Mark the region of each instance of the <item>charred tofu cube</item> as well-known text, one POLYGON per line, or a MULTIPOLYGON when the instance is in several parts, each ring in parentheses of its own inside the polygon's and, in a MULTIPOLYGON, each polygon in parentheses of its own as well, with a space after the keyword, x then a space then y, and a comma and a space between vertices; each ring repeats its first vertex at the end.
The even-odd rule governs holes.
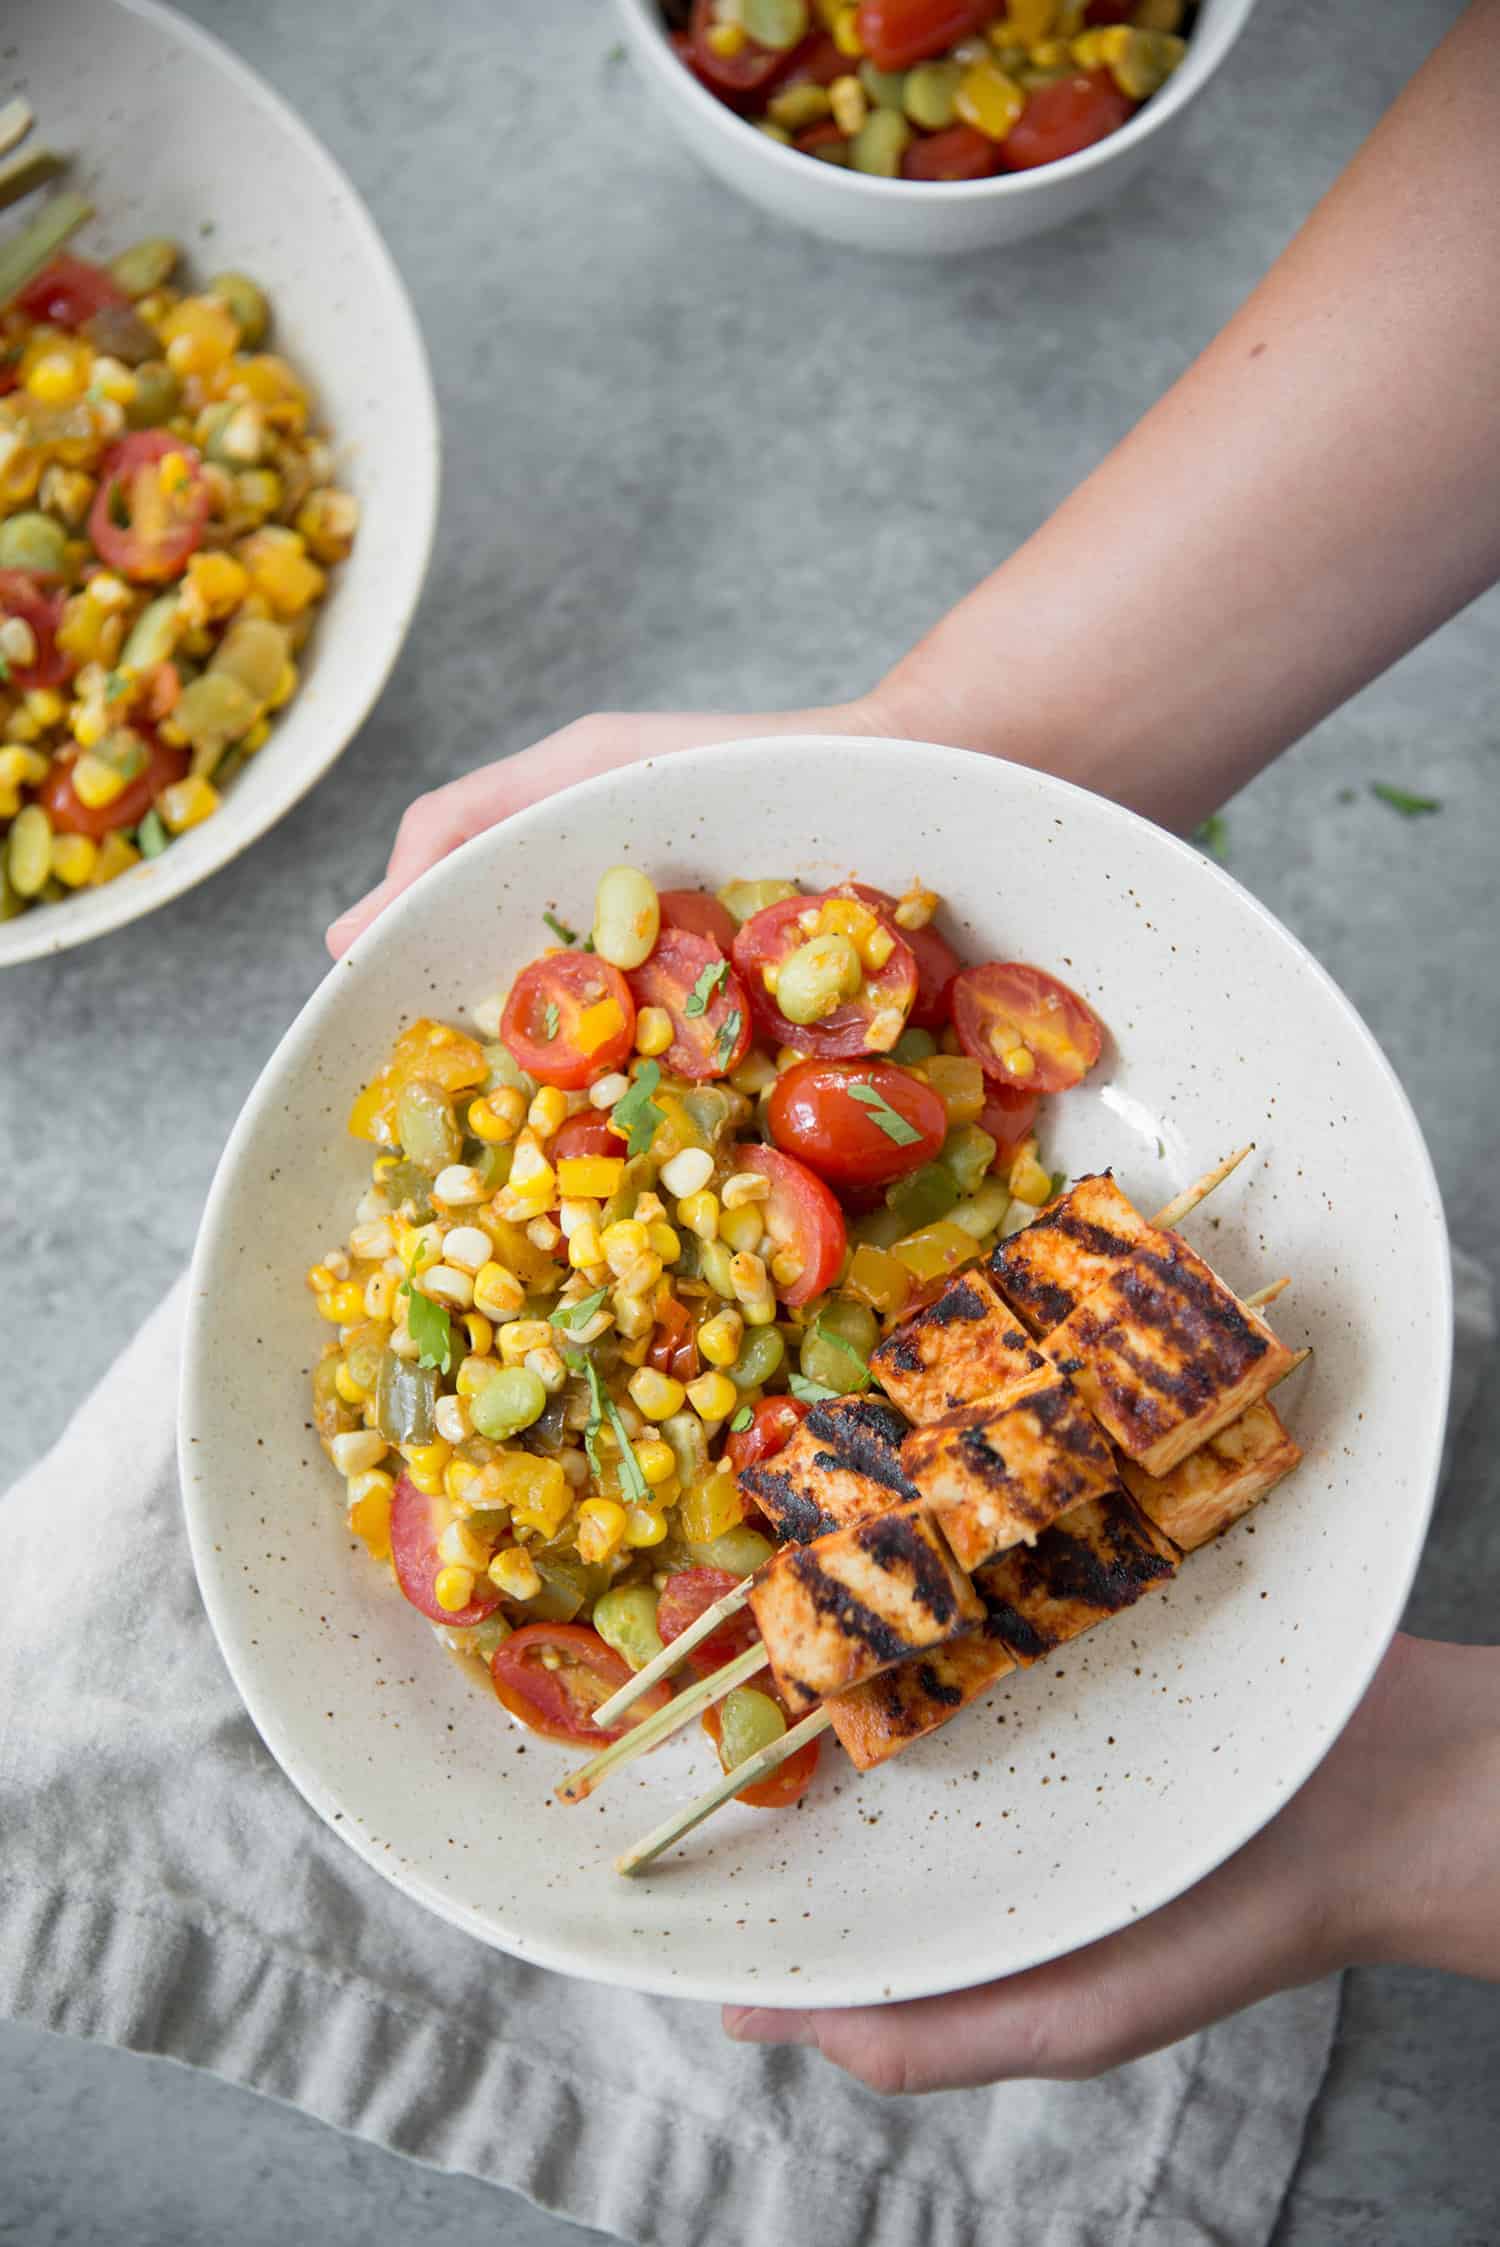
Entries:
POLYGON ((921 1503, 905 1503, 800 1547, 790 1547, 768 1563, 750 1591, 749 1603, 767 1650, 775 1679, 789 1710, 800 1717, 818 1703, 973 1628, 984 1619, 984 1607, 921 1503))
POLYGON ((1029 1224, 996 1247, 988 1267, 995 1286, 1034 1335, 1045 1335, 1069 1316, 1079 1303, 1115 1271, 1150 1229, 1108 1172, 1081 1177, 1029 1224))
POLYGON ((1019 1377, 1045 1362, 983 1274, 972 1270, 954 1278, 938 1299, 901 1323, 871 1355, 871 1369, 887 1393, 913 1422, 922 1424, 1001 1392, 1019 1377))
POLYGON ((1121 1479, 1143 1512, 1183 1551, 1191 1551, 1218 1536, 1253 1506, 1299 1463, 1302 1453, 1272 1405, 1263 1398, 1183 1460, 1164 1477, 1153 1477, 1133 1462, 1121 1461, 1121 1479))
POLYGON ((1017 1668, 1015 1660, 998 1638, 982 1629, 906 1662, 841 1695, 827 1705, 833 1729, 856 1768, 870 1770, 931 1733, 1017 1668))
POLYGON ((1018 1546, 978 1572, 974 1581, 987 1610, 987 1630, 997 1636, 1022 1666, 1027 1666, 1121 1610, 1176 1573, 1179 1558, 1174 1547, 1122 1491, 1079 1506, 1039 1538, 1035 1546, 1018 1546))
POLYGON ((962 1566, 972 1569, 1018 1542, 1033 1541, 1067 1510, 1119 1487, 1115 1459, 1069 1380, 1045 1363, 995 1400, 970 1407, 912 1432, 902 1448, 905 1471, 932 1511, 962 1566))
POLYGON ((1044 1353, 1073 1380, 1082 1399, 1116 1447, 1152 1475, 1161 1477, 1265 1394, 1297 1361, 1256 1313, 1247 1309, 1177 1235, 1149 1231, 1128 1256, 1044 1341, 1044 1353))
POLYGON ((918 1495, 900 1465, 900 1445, 909 1428, 901 1412, 881 1399, 863 1395, 829 1400, 815 1405, 787 1445, 771 1459, 745 1469, 738 1478, 739 1488, 770 1521, 778 1542, 803 1544, 918 1495))

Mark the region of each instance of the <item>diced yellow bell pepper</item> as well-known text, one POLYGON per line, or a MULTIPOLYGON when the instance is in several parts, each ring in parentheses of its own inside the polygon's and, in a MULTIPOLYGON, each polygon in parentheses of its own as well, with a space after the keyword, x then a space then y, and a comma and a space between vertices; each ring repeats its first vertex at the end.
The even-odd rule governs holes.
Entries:
POLYGON ((975 1238, 959 1226, 944 1219, 916 1231, 893 1244, 891 1254, 920 1282, 924 1283, 950 1274, 979 1253, 975 1238))
POLYGON ((949 1125, 975 1123, 984 1105, 985 1097, 984 1073, 979 1062, 966 1055, 940 1054, 929 1056, 920 1066, 919 1072, 943 1101, 949 1125))
POLYGON ((678 1507, 678 1521, 685 1538, 694 1543, 708 1542, 743 1521, 746 1511, 733 1474, 722 1464, 693 1485, 683 1496, 678 1507))
POLYGON ((475 1041, 437 1021, 422 1017, 400 1036, 387 1063, 358 1097, 351 1111, 348 1128, 353 1135, 376 1144, 395 1145, 395 1114, 402 1090, 414 1077, 426 1078, 450 1095, 482 1085, 490 1072, 482 1050, 475 1041))
POLYGON ((907 1267, 895 1255, 868 1244, 860 1244, 855 1250, 844 1283, 845 1289, 881 1314, 897 1313, 902 1309, 911 1290, 911 1276, 907 1267))

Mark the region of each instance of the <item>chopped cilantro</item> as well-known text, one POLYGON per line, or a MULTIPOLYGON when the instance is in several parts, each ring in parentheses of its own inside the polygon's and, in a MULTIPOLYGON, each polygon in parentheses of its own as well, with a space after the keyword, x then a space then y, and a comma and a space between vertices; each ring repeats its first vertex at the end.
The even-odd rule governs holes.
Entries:
POLYGON ((727 977, 729 971, 728 962, 721 958, 704 967, 684 1005, 684 1014, 691 1018, 700 1017, 705 1013, 715 994, 727 977))
POLYGON ((605 1391, 593 1361, 578 1352, 564 1352, 564 1360, 571 1370, 583 1374, 588 1384, 591 1402, 591 1417, 584 1434, 585 1449, 597 1480, 602 1478, 602 1468, 597 1449, 597 1439, 601 1425, 607 1421, 615 1436, 619 1454, 618 1471, 620 1486, 628 1502, 636 1504, 649 1504, 650 1492, 615 1402, 605 1391))
POLYGON ((629 1089, 616 1104, 612 1112, 613 1123, 627 1133, 627 1156, 632 1159, 648 1151, 657 1126, 664 1120, 664 1113, 652 1098, 661 1081, 661 1071, 658 1063, 654 1059, 646 1061, 629 1089))
POLYGON ((1442 808, 1440 799, 1415 794, 1383 782, 1371 782, 1370 787, 1373 795, 1403 816, 1414 817, 1438 812, 1442 808))
POLYGON ((552 1042, 558 1034, 560 1019, 559 1009, 556 1002, 549 1001, 545 1004, 543 1016, 543 1042, 552 1042))
POLYGON ((794 1398, 810 1404, 837 1398, 841 1393, 807 1378, 799 1373, 793 1372, 788 1379, 789 1391, 794 1398))
POLYGON ((570 1306, 556 1308, 550 1315, 550 1324, 566 1333, 578 1333, 590 1323, 606 1300, 608 1289, 602 1286, 570 1306))
POLYGON ((714 1055, 717 1066, 721 1069, 725 1067, 739 1040, 743 1025, 743 1019, 739 1008, 732 1008, 726 1016, 716 1037, 714 1055))
POLYGON ((427 1255, 428 1243, 419 1242, 399 1291, 408 1300, 408 1330, 419 1347, 419 1367, 436 1369, 446 1374, 452 1369, 456 1353, 452 1324, 447 1312, 441 1305, 416 1290, 412 1281, 427 1255))
POLYGON ((754 1416, 752 1408, 744 1404, 734 1414, 729 1424, 730 1433, 740 1433, 751 1426, 754 1416))
POLYGON ((563 944, 571 946, 578 943, 578 932, 570 928, 557 916, 549 910, 543 912, 542 917, 546 926, 550 928, 563 944))
POLYGON ((875 1085, 857 1080, 848 1084, 847 1089, 850 1096, 868 1110, 872 1122, 897 1146, 908 1146, 920 1142, 923 1134, 888 1103, 875 1085))
POLYGON ((153 807, 138 824, 136 831, 136 845, 144 858, 151 859, 161 854, 168 846, 170 837, 157 810, 153 807))
POLYGON ((1228 823, 1221 813, 1212 813, 1197 829, 1193 838, 1199 848, 1219 862, 1224 862, 1228 854, 1228 823))

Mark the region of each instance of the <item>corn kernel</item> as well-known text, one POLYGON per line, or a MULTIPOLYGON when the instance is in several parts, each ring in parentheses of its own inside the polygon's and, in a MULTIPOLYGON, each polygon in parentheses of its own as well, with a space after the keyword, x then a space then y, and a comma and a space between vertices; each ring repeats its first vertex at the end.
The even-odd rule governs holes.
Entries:
POLYGON ((747 44, 747 34, 743 25, 730 22, 715 22, 710 25, 704 35, 706 44, 720 60, 730 60, 739 54, 747 44))
POLYGON ((646 1227, 634 1219, 622 1219, 606 1227, 601 1236, 606 1262, 618 1274, 637 1265, 650 1254, 650 1243, 646 1227))
POLYGON ((318 1263, 309 1267, 305 1275, 305 1284, 315 1292, 320 1293, 333 1287, 336 1283, 337 1276, 325 1263, 318 1263))
MULTIPOLYGON (((73 785, 80 802, 89 809, 104 809, 120 795, 128 784, 125 775, 89 749, 75 761, 72 770, 73 785)), ((101 724, 99 736, 101 740, 104 729, 101 724)), ((75 738, 79 729, 75 725, 75 738)))
POLYGON ((648 1226, 648 1236, 654 1253, 664 1265, 669 1265, 681 1258, 682 1244, 678 1232, 664 1221, 655 1221, 648 1226))
POLYGON ((475 1276, 473 1288, 473 1303, 475 1308, 491 1320, 513 1319, 525 1303, 526 1291, 519 1279, 504 1266, 493 1260, 486 1263, 475 1276))
POLYGON ((633 1374, 627 1386, 629 1396, 648 1420, 659 1422, 682 1410, 686 1395, 685 1387, 681 1382, 650 1367, 643 1367, 633 1374))
POLYGON ((238 552, 255 589, 267 599, 274 615, 287 620, 298 617, 321 596, 327 585, 323 568, 307 559, 303 540, 298 533, 280 525, 265 524, 240 542, 238 552))
POLYGON ((628 1525, 626 1508, 613 1499, 596 1497, 585 1500, 579 1505, 576 1544, 579 1558, 587 1564, 596 1564, 611 1558, 624 1541, 628 1525))
POLYGON ((453 1520, 443 1528, 437 1540, 438 1557, 448 1564, 468 1569, 472 1575, 482 1574, 488 1567, 489 1552, 463 1520, 453 1520))
POLYGON ((675 1456, 670 1446, 662 1439, 652 1439, 633 1445, 634 1456, 647 1485, 656 1490, 664 1489, 675 1473, 675 1456))
POLYGON ((506 1596, 518 1601, 528 1601, 541 1591, 541 1579, 530 1557, 522 1547, 508 1547, 496 1554, 489 1566, 488 1573, 491 1583, 506 1596))
POLYGON ((727 1368, 735 1363, 743 1340, 744 1322, 738 1311, 727 1308, 698 1327, 696 1339, 701 1354, 712 1367, 727 1368))
POLYGON ((469 1104, 466 1114, 466 1127, 470 1134, 488 1145, 506 1144, 514 1138, 518 1125, 505 1122, 489 1097, 482 1096, 469 1104))
POLYGON ((918 885, 914 885, 903 894, 895 909, 894 916, 898 927, 908 932, 920 929, 928 925, 933 917, 939 901, 935 893, 918 885))
POLYGON ((550 1346, 553 1329, 547 1321, 535 1319, 514 1319, 499 1328, 497 1338, 502 1361, 507 1365, 520 1365, 524 1363, 528 1352, 550 1346))
POLYGON ((759 1255, 752 1252, 744 1251, 733 1254, 731 1265, 731 1281, 734 1293, 741 1303, 749 1303, 770 1293, 767 1269, 759 1255))
POLYGON ((622 1158, 599 1155, 561 1157, 555 1169, 559 1194, 567 1199, 589 1199, 601 1201, 610 1197, 620 1188, 625 1164, 622 1158))
POLYGON ((449 1565, 439 1570, 434 1578, 433 1591, 437 1605, 448 1613, 457 1613, 466 1608, 472 1600, 475 1588, 474 1574, 467 1566, 449 1565))
POLYGON ((539 1535, 549 1540, 557 1535, 571 1503, 571 1490, 561 1467, 555 1459, 512 1452, 507 1459, 524 1461, 522 1469, 511 1481, 509 1502, 513 1524, 536 1530, 539 1535))
POLYGON ((655 1324, 654 1309, 648 1295, 617 1289, 612 1298, 613 1315, 618 1332, 628 1342, 638 1340, 644 1342, 650 1335, 655 1324))
POLYGON ((159 803, 163 821, 173 833, 182 833, 205 820, 217 809, 221 800, 218 792, 208 780, 200 775, 190 775, 181 781, 170 784, 162 792, 159 803))
POLYGON ((89 383, 89 355, 86 350, 64 347, 60 344, 42 351, 31 363, 24 382, 27 393, 39 403, 51 406, 69 405, 82 396, 89 383))
POLYGON ((556 1086, 544 1085, 538 1089, 530 1104, 526 1120, 539 1139, 545 1139, 554 1136, 567 1115, 567 1094, 556 1086))
POLYGON ((833 119, 841 132, 847 136, 857 134, 866 121, 869 105, 864 89, 857 77, 847 74, 833 80, 828 88, 829 103, 833 119))
POLYGON ((771 1277, 779 1288, 791 1287, 801 1278, 804 1268, 803 1259, 793 1250, 788 1248, 777 1251, 772 1257, 769 1268, 771 1277))
POLYGON ((138 849, 117 831, 111 831, 101 843, 91 879, 92 886, 100 886, 116 878, 140 862, 141 855, 138 849))
POLYGON ((845 4, 839 8, 832 25, 832 36, 836 47, 841 54, 852 59, 860 58, 864 52, 863 44, 858 27, 858 6, 845 4))
POLYGON ((186 580, 194 597, 192 606, 202 612, 194 621, 223 619, 230 615, 250 590, 250 576, 244 565, 226 552, 198 552, 187 563, 186 580))
MULTIPOLYGON (((443 1472, 443 1488, 445 1496, 456 1504, 473 1506, 480 1502, 474 1490, 482 1471, 470 1461, 459 1457, 453 1457, 443 1472)), ((441 1400, 464 1411, 461 1400, 451 1397, 441 1400)))
POLYGON ((576 1227, 568 1239, 569 1264, 575 1270, 592 1271, 605 1263, 604 1250, 598 1226, 589 1220, 576 1227))
POLYGON ((665 1515, 660 1506, 636 1503, 628 1508, 625 1536, 625 1544, 634 1549, 645 1549, 661 1543, 668 1533, 665 1515))
POLYGON ((717 1239, 720 1215, 720 1204, 717 1196, 712 1191, 704 1190, 686 1196, 678 1202, 676 1214, 679 1223, 701 1241, 711 1242, 717 1239))
POLYGON ((1034 1138, 1028 1138, 1017 1151, 1011 1165, 1007 1183, 1013 1199, 1039 1208, 1051 1198, 1052 1188, 1050 1176, 1037 1160, 1037 1144, 1034 1138))
POLYGON ((754 1098, 774 1085, 778 1073, 775 1062, 768 1056, 757 1050, 752 1050, 731 1074, 729 1081, 733 1089, 754 1098))
POLYGON ((754 1251, 758 1248, 764 1229, 764 1218, 760 1205, 752 1203, 733 1209, 724 1209, 719 1222, 719 1237, 733 1251, 754 1251))
POLYGON ((389 1525, 391 1501, 394 1485, 390 1475, 377 1468, 349 1480, 347 1488, 350 1501, 346 1518, 350 1530, 362 1540, 373 1558, 384 1561, 389 1555, 389 1525))
POLYGON ((699 1377, 687 1385, 687 1398, 700 1418, 710 1423, 724 1420, 736 1409, 739 1392, 724 1372, 715 1369, 699 1377))
POLYGON ((341 1362, 335 1372, 334 1383, 337 1394, 347 1404, 358 1408, 364 1403, 366 1393, 354 1378, 346 1363, 341 1362))
POLYGON ((493 1347, 494 1330, 489 1318, 481 1312, 471 1310, 462 1320, 470 1354, 479 1357, 487 1356, 493 1347))
POLYGON ((36 786, 46 779, 49 767, 48 757, 34 748, 18 743, 8 743, 0 747, 0 786, 16 789, 36 786))
POLYGON ((637 1018, 635 1040, 635 1050, 643 1056, 654 1057, 665 1053, 673 1041, 674 1033, 671 1017, 664 1008, 649 1005, 640 1009, 637 1018))
POLYGON ((437 1439, 430 1443, 409 1445, 404 1450, 410 1480, 425 1495, 436 1496, 442 1493, 443 1476, 452 1454, 452 1447, 445 1440, 437 1439))
POLYGON ((461 1361, 455 1380, 455 1385, 458 1395, 467 1402, 483 1387, 499 1368, 498 1360, 492 1357, 470 1356, 461 1361))
POLYGON ((784 1045, 778 1048, 775 1058, 775 1065, 778 1075, 783 1073, 798 1065, 808 1057, 804 1052, 789 1045, 784 1045))
POLYGON ((954 105, 959 117, 993 141, 1003 142, 1025 108, 1026 96, 1023 88, 991 59, 973 61, 965 71, 955 92, 954 105))
POLYGON ((352 1281, 339 1284, 319 1295, 317 1305, 320 1315, 332 1324, 347 1325, 360 1321, 364 1314, 364 1291, 361 1285, 352 1281))

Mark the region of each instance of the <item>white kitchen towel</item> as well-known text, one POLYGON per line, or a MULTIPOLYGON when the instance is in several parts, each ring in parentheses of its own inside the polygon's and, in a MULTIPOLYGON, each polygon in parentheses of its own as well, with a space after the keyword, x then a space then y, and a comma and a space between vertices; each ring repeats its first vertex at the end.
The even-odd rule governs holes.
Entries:
MULTIPOLYGON (((829 2247, 1189 2247, 1256 2247, 1270 2237, 1329 2053, 1339 2001, 1334 1981, 1279 1997, 1155 2057, 1088 2084, 1018 2084, 922 2099, 880 2100, 806 2051, 737 2047, 722 2036, 717 2010, 599 1987, 513 1962, 421 1911, 346 1850, 280 1775, 235 1697, 198 1599, 180 1511, 173 1426, 186 1283, 152 1317, 50 1455, 3 1501, 0 1535, 7 1591, 0 1671, 0 2009, 36 2025, 198 2065, 416 2158, 507 2185, 574 2219, 656 2247, 759 2247, 772 2240, 829 2247)), ((1494 1327, 1483 1274, 1462 1271, 1455 1410, 1466 1407, 1494 1327)))

